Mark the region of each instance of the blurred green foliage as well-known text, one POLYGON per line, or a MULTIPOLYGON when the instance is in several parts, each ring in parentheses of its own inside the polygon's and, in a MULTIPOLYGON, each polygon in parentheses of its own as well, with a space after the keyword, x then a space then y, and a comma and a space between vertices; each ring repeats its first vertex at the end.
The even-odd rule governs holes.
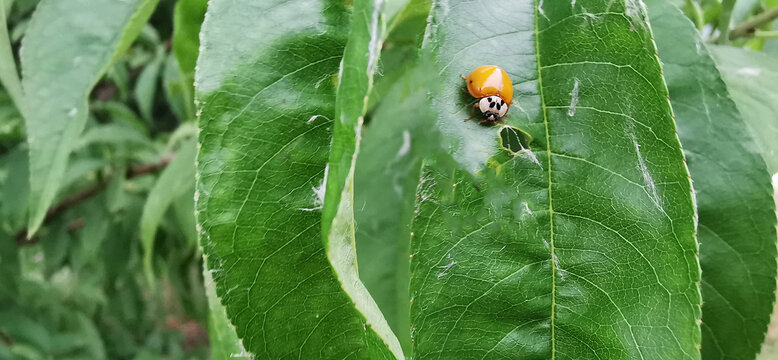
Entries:
MULTIPOLYGON (((191 147, 196 131, 191 79, 198 46, 197 38, 204 11, 204 1, 179 1, 179 8, 197 2, 189 11, 176 11, 177 1, 162 1, 131 47, 116 60, 90 94, 88 122, 72 153, 55 202, 56 214, 50 210, 43 227, 31 240, 24 237, 27 220, 28 164, 24 121, 7 91, 0 90, 0 280, 0 359, 197 359, 210 357, 206 330, 207 304, 202 277, 202 261, 197 244, 193 212, 193 164, 191 158, 183 167, 190 170, 166 175, 176 181, 159 182, 168 162, 175 162, 182 146, 191 147), (149 268, 144 270, 144 250, 140 243, 142 226, 147 237, 157 238, 148 252, 149 268), (171 195, 166 201, 148 201, 151 191, 171 195), (173 42, 174 21, 188 37, 173 42), (188 69, 179 69, 177 55, 186 59, 188 69), (145 212, 154 222, 140 224, 145 212), (175 13, 187 18, 173 21, 175 13), (184 50, 173 51, 180 42, 184 50), (189 180, 189 187, 178 184, 189 180)), ((6 0, 8 31, 17 61, 21 43, 38 0, 6 0)))

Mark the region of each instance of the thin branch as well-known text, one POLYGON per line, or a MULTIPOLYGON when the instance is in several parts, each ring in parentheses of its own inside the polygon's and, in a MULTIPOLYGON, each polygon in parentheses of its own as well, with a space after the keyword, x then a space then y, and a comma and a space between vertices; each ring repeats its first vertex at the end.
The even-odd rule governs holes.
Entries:
POLYGON ((778 38, 778 31, 773 31, 759 30, 757 29, 754 33, 754 37, 758 38, 769 39, 773 39, 778 38))
POLYGON ((778 18, 778 6, 767 10, 740 24, 734 28, 732 30, 729 35, 729 39, 733 40, 738 38, 754 36, 758 28, 765 24, 769 23, 778 18))
MULTIPOLYGON (((105 190, 112 179, 109 177, 96 184, 67 197, 47 211, 43 224, 49 224, 68 210, 80 204, 105 190)), ((141 165, 130 168, 125 175, 128 180, 137 177, 158 172, 164 169, 170 162, 174 156, 172 153, 164 156, 158 163, 141 165)), ((17 245, 22 246, 34 244, 38 242, 38 238, 34 237, 30 239, 27 238, 27 230, 22 228, 15 236, 17 245)), ((70 230, 74 230, 83 226, 83 219, 78 219, 68 226, 70 230)))

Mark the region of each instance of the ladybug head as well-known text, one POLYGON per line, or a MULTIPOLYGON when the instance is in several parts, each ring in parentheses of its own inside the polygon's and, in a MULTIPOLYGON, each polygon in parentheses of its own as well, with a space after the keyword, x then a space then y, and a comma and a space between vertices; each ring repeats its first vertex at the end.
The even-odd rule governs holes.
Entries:
POLYGON ((488 121, 495 122, 497 121, 507 113, 509 105, 505 103, 505 101, 498 96, 489 96, 482 98, 479 102, 479 107, 488 121))

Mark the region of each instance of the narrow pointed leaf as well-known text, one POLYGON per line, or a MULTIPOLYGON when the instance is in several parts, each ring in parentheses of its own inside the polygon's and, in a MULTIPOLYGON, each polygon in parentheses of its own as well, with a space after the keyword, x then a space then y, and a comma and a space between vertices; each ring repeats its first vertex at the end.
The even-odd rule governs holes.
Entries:
POLYGON ((426 47, 437 54, 443 95, 436 100, 442 137, 459 168, 453 169, 439 160, 430 163, 423 173, 412 243, 411 287, 414 355, 420 358, 625 359, 698 359, 700 303, 699 270, 691 188, 651 33, 640 1, 506 1, 488 17, 472 17, 484 8, 476 1, 451 2, 438 0, 433 10, 432 25, 426 47), (486 63, 504 67, 517 89, 508 124, 518 129, 464 122, 474 100, 462 91, 465 82, 458 76, 486 63))
POLYGON ((0 0, 0 83, 6 90, 17 108, 21 108, 21 103, 23 96, 22 89, 16 65, 16 60, 12 50, 7 25, 7 10, 10 9, 10 0, 0 0))
POLYGON ((669 89, 681 139, 694 183, 699 215, 698 235, 701 251, 703 309, 702 326, 702 355, 704 359, 754 359, 760 349, 772 313, 775 289, 776 261, 776 219, 772 193, 771 178, 741 115, 731 98, 710 54, 693 25, 678 9, 663 0, 648 0, 647 5, 669 89))
MULTIPOLYGON (((198 164, 197 207, 201 239, 208 268, 213 274, 217 294, 246 351, 260 358, 365 358, 388 359, 402 356, 395 338, 383 330, 381 314, 362 305, 374 303, 367 293, 360 290, 353 255, 353 222, 348 195, 342 205, 337 196, 329 217, 335 236, 322 242, 322 211, 326 172, 331 142, 354 147, 357 141, 338 131, 336 141, 332 136, 338 73, 348 34, 348 11, 340 0, 243 2, 211 0, 202 31, 202 48, 196 74, 196 90, 201 109, 198 164), (242 38, 241 46, 234 47, 234 38, 242 38)), ((359 21, 351 37, 367 38, 373 13, 359 21)), ((346 72, 357 72, 346 56, 340 87, 351 86, 358 92, 365 83, 346 83, 346 72)), ((338 172, 339 188, 351 192, 346 180, 352 156, 348 155, 346 173, 338 172)), ((377 5, 358 0, 353 11, 363 17, 365 9, 377 5)), ((351 118, 339 126, 358 123, 351 118)))
POLYGON ((38 6, 31 20, 24 39, 21 59, 23 72, 22 84, 25 94, 25 114, 30 152, 30 216, 28 225, 30 237, 39 228, 47 210, 56 195, 61 178, 65 171, 69 155, 85 125, 88 111, 87 98, 92 88, 116 57, 122 54, 137 36, 156 6, 158 0, 43 0, 38 6), (50 41, 55 36, 57 41, 50 41))
POLYGON ((148 195, 140 221, 141 241, 144 251, 144 268, 149 284, 153 284, 153 270, 152 265, 155 236, 160 223, 173 202, 186 191, 191 191, 193 185, 195 172, 194 166, 196 150, 196 139, 190 139, 183 142, 171 162, 162 172, 148 195))

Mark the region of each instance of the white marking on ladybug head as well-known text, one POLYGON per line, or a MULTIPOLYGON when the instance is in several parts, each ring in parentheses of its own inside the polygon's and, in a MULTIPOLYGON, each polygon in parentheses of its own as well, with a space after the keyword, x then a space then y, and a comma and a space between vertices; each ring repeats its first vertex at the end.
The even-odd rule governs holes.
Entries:
POLYGON ((485 115, 486 119, 492 121, 496 121, 500 118, 506 115, 508 110, 509 105, 503 100, 498 96, 487 96, 489 97, 482 98, 479 102, 479 108, 485 115))

